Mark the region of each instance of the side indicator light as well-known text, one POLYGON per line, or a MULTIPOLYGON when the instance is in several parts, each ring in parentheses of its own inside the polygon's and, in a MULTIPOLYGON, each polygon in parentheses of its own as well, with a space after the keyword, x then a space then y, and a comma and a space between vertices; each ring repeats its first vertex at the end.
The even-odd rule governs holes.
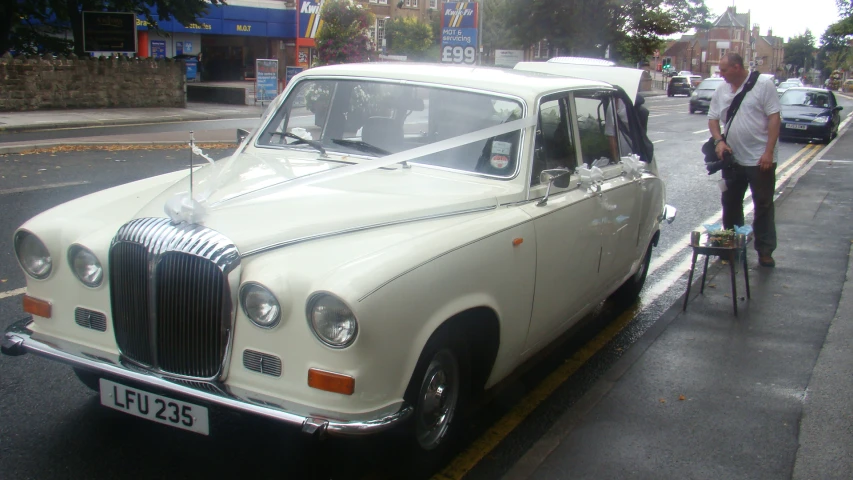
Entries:
POLYGON ((23 298, 23 310, 28 313, 45 318, 51 318, 52 311, 52 307, 50 302, 32 297, 25 294, 23 298))
POLYGON ((355 382, 353 377, 312 368, 308 372, 308 385, 313 388, 347 395, 353 395, 355 382))
POLYGON ((522 244, 523 242, 523 238, 514 238, 512 242, 513 246, 518 246, 522 244))

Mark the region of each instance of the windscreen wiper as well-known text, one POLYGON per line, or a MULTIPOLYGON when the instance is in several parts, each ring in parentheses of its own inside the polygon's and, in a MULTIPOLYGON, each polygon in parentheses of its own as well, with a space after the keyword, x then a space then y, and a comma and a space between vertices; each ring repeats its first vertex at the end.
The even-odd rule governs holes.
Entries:
POLYGON ((364 152, 370 152, 382 155, 390 155, 391 152, 376 146, 363 141, 358 140, 336 139, 332 139, 332 142, 336 144, 341 145, 352 147, 364 152))
POLYGON ((285 137, 292 138, 298 141, 293 143, 304 143, 316 149, 322 153, 320 154, 326 155, 326 151, 320 142, 314 140, 310 140, 289 132, 271 132, 272 135, 279 135, 285 137))

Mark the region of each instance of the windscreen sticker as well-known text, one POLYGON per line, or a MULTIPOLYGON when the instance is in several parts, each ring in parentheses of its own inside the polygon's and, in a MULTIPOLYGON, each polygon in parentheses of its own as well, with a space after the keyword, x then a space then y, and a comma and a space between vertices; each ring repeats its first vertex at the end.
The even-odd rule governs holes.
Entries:
POLYGON ((498 155, 492 154, 490 161, 491 166, 497 169, 505 169, 509 164, 509 158, 504 155, 498 155))
POLYGON ((494 141, 492 143, 491 155, 509 155, 510 153, 512 144, 510 142, 494 141))

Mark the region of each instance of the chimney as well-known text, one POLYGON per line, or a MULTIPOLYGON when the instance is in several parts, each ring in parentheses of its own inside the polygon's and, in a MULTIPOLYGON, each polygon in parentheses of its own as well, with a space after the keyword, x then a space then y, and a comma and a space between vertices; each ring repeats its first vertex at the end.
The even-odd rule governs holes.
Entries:
POLYGON ((767 35, 768 37, 772 37, 773 35, 772 36, 773 31, 772 33, 772 28, 770 29, 768 29, 768 33, 767 35))
POLYGON ((757 39, 759 37, 760 33, 760 29, 759 24, 755 23, 757 24, 753 24, 752 35, 752 37, 757 39))

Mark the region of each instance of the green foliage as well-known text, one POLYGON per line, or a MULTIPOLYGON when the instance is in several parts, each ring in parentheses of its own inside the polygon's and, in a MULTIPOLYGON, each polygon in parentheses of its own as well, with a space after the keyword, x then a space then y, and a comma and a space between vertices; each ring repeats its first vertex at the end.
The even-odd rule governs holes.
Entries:
POLYGON ((806 29, 805 33, 802 35, 791 37, 785 47, 785 56, 784 63, 793 65, 790 75, 794 77, 798 76, 799 67, 805 71, 813 67, 812 53, 816 50, 814 37, 810 30, 806 29))
POLYGON ((183 25, 196 22, 198 17, 207 10, 209 4, 223 4, 224 0, 134 0, 1 0, 0 5, 0 53, 4 53, 11 48, 33 49, 40 45, 47 50, 56 53, 63 53, 70 45, 66 42, 59 42, 54 36, 59 30, 63 30, 62 24, 70 23, 74 39, 73 44, 74 52, 79 56, 84 55, 82 37, 82 11, 132 12, 146 17, 153 22, 151 12, 155 7, 160 20, 169 20, 173 18, 183 25))
POLYGON ((419 60, 423 60, 427 51, 433 43, 434 39, 432 29, 430 25, 419 21, 414 17, 400 17, 390 21, 386 22, 385 27, 387 42, 387 50, 389 54, 398 55, 406 55, 410 59, 419 60))
POLYGON ((375 21, 374 15, 368 10, 350 0, 325 0, 320 13, 320 18, 323 24, 315 39, 318 52, 320 65, 327 65, 368 61, 372 46, 371 41, 367 33, 368 29, 375 21))
POLYGON ((662 37, 687 30, 696 26, 707 24, 709 12, 703 0, 489 0, 499 2, 503 1, 503 21, 512 28, 503 30, 509 34, 509 41, 524 46, 529 46, 545 38, 550 44, 572 55, 592 56, 601 57, 609 45, 614 56, 632 63, 644 59, 663 44, 662 37))

